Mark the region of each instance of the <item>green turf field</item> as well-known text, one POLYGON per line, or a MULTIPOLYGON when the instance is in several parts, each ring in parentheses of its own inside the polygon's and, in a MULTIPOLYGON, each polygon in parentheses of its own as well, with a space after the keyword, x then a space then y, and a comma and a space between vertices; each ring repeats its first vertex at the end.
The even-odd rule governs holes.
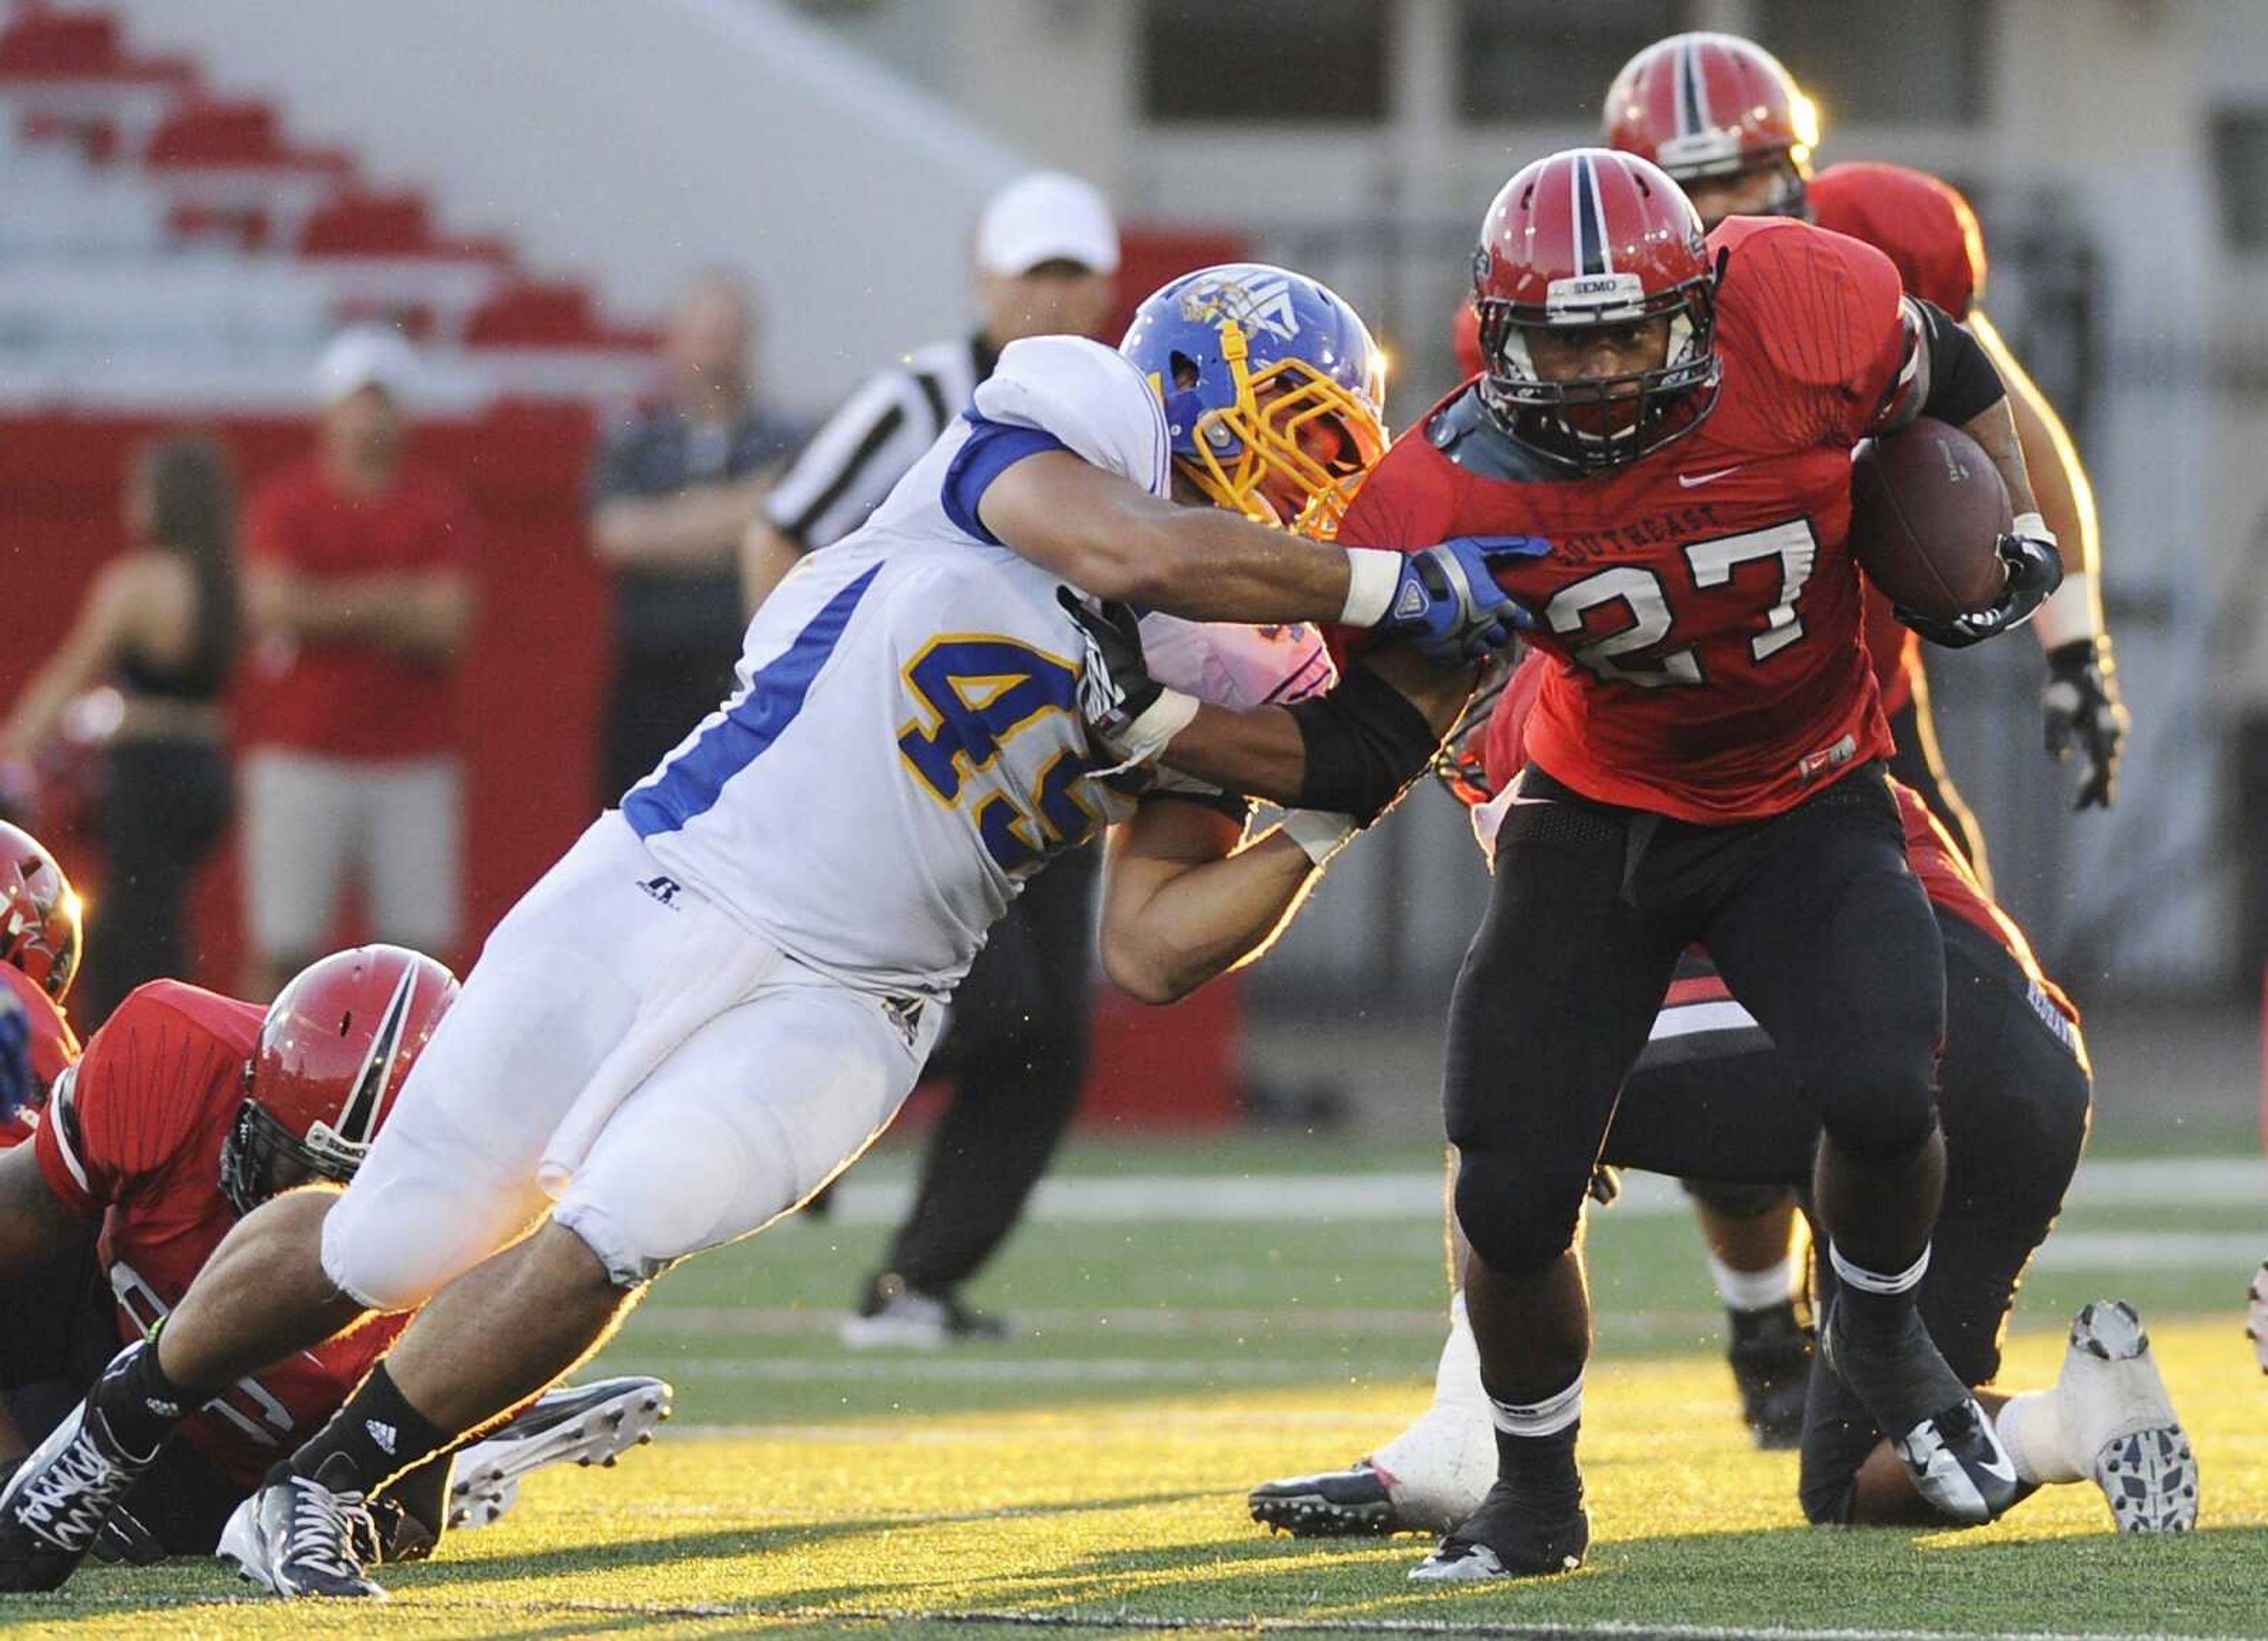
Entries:
POLYGON ((1421 1542, 1320 1548, 1261 1534, 1241 1506, 1250 1483, 1352 1459, 1421 1404, 1441 1328, 1439 1237, 1422 1147, 1294 1147, 1278 1142, 1083 1150, 979 1296, 1024 1318, 1024 1337, 939 1357, 845 1352, 832 1328, 882 1239, 902 1157, 864 1166, 831 1222, 796 1223, 676 1274, 607 1354, 604 1367, 666 1373, 679 1387, 678 1422, 615 1470, 538 1476, 504 1524, 454 1538, 439 1562, 393 1574, 393 1603, 344 1610, 237 1601, 225 1575, 194 1563, 136 1573, 92 1569, 61 1596, 10 1601, 0 1618, 53 1633, 572 1635, 657 1627, 702 1634, 843 1624, 954 1635, 1023 1628, 1724 1632, 1729 1630, 2268 1635, 2268 1388, 2241 1333, 2242 1290, 2268 1243, 2268 1219, 2242 1165, 2223 1164, 2183 1195, 2130 1166, 2082 1191, 2022 1298, 2005 1383, 2042 1382, 2055 1371, 2068 1313, 2091 1297, 2123 1293, 2142 1306, 2199 1453, 2206 1496, 2203 1531, 2184 1540, 2116 1540, 2092 1487, 2054 1489, 1980 1534, 1822 1533, 1800 1526, 1791 1458, 1756 1454, 1735 1424, 1699 1250, 1675 1203, 1641 1185, 1592 1228, 1602 1331, 1584 1443, 1596 1536, 1589 1567, 1550 1584, 1416 1594, 1403 1578, 1421 1542), (1337 1220, 1307 1211, 1317 1192, 1351 1205, 1337 1220))

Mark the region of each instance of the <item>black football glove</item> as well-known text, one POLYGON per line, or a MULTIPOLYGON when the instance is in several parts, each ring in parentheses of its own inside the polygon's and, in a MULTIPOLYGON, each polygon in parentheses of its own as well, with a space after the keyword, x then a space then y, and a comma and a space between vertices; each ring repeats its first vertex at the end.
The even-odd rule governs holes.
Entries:
POLYGON ((1996 550, 2007 576, 2000 599, 1983 611, 1950 618, 1928 617, 1899 606, 1894 612, 1901 622, 1930 642, 1951 649, 1962 649, 1999 636, 2026 623, 2063 581, 2064 570, 2060 550, 2054 542, 2011 534, 1999 537, 1996 550))
POLYGON ((1130 765, 1149 762, 1186 723, 1195 708, 1195 699, 1168 688, 1151 677, 1145 659, 1138 614, 1126 604, 1106 600, 1094 607, 1067 587, 1058 587, 1057 600, 1079 628, 1086 655, 1078 689, 1079 709, 1091 740, 1130 765))
POLYGON ((12 991, 0 990, 0 1122, 13 1117, 19 1109, 33 1104, 37 1087, 30 1056, 30 1021, 22 1004, 12 991))
POLYGON ((2116 671, 2106 638, 2073 640, 2047 654, 2048 676, 2042 695, 2045 748, 2051 755, 2067 762, 2076 749, 2081 760, 2081 778, 2073 808, 2110 807, 2114 800, 2117 767, 2129 719, 2116 687, 2116 671))

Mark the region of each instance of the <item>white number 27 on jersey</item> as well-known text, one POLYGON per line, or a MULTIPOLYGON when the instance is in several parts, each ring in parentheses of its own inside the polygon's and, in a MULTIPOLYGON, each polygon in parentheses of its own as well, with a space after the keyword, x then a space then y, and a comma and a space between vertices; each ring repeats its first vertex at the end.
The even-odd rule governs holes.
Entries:
MULTIPOLYGON (((1631 625, 1572 650, 1574 659, 1604 679, 1650 688, 1707 682, 1698 659, 1691 647, 1667 650, 1656 657, 1654 665, 1625 664, 1619 659, 1665 644, 1672 639, 1677 622, 1660 576, 1638 565, 1609 568, 1563 588, 1546 606, 1545 621, 1555 635, 1580 633, 1590 613, 1617 601, 1628 607, 1631 625)), ((1777 558, 1780 568, 1779 594, 1749 645, 1753 659, 1761 663, 1803 637, 1805 629, 1796 605, 1816 563, 1817 541, 1808 519, 1802 519, 1727 537, 1690 543, 1683 549, 1697 592, 1729 585, 1738 566, 1777 558)))

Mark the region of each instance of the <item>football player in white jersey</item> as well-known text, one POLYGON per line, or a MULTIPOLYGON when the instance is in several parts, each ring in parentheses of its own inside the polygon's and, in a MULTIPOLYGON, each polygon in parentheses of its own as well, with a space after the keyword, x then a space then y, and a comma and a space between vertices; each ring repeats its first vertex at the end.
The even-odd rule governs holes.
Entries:
POLYGON ((1410 557, 1302 539, 1261 519, 1328 531, 1383 443, 1380 356, 1353 311, 1315 283, 1277 269, 1239 265, 1184 277, 1146 303, 1123 353, 1069 337, 1022 341, 861 530, 792 575, 749 626, 735 693, 571 850, 498 925, 350 1189, 282 1196, 239 1224, 152 1342, 130 1347, 0 1494, 0 1588, 52 1588, 70 1575, 115 1503, 205 1394, 375 1313, 423 1309, 355 1395, 229 1522, 221 1553, 277 1594, 375 1595, 356 1548, 371 1491, 547 1387, 600 1343, 647 1283, 680 1258, 759 1230, 816 1192, 886 1127, 916 1080, 954 985, 1023 880, 1097 827, 1128 819, 1106 892, 1105 966, 1141 996, 1172 997, 1263 946, 1354 820, 1300 814, 1239 849, 1241 824, 1206 807, 1219 794, 1141 767, 1204 702, 1253 709, 1302 697, 1320 775, 1306 790, 1369 814, 1418 764, 1463 691, 1461 673, 1398 693, 1360 667, 1344 693, 1309 628, 1194 627, 1194 621, 1371 626, 1453 661, 1506 638, 1513 616, 1490 566, 1528 543, 1451 542, 1410 557), (1114 685, 1074 615, 1102 600, 1138 603, 1156 684, 1114 685), (1082 708, 1113 732, 1091 745, 1082 708))

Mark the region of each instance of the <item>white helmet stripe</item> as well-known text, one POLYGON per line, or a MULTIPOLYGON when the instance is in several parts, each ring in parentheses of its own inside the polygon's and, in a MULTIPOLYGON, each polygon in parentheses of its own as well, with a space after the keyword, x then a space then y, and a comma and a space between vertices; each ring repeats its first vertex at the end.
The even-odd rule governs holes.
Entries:
POLYGON ((1582 172, 1587 181, 1591 204, 1596 226, 1599 266, 1596 272, 1610 274, 1615 271, 1611 250, 1611 239, 1608 229, 1608 218, 1599 177, 1599 166, 1587 159, 1582 172))

